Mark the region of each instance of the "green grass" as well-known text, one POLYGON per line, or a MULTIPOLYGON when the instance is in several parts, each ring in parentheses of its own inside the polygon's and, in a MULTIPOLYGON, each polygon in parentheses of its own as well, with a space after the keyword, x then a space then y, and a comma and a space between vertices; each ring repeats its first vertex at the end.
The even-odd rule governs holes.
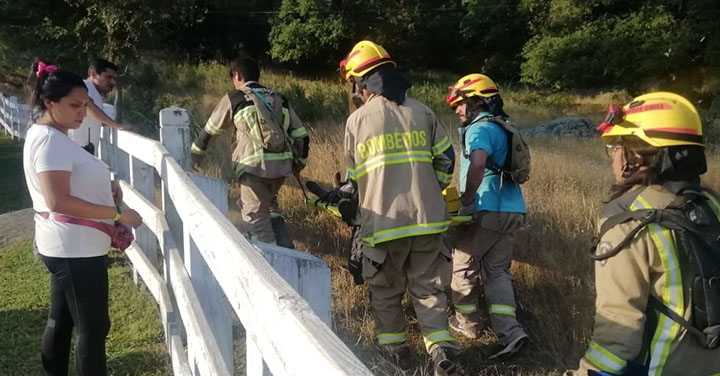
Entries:
POLYGON ((0 214, 7 212, 30 207, 31 203, 30 197, 25 184, 22 161, 23 143, 18 141, 13 141, 0 130, 0 214))
MULTIPOLYGON (((0 375, 40 375, 40 345, 48 310, 49 298, 49 274, 42 262, 33 255, 29 239, 0 250, 0 350, 0 375)), ((110 281, 110 315, 112 324, 107 343, 108 372, 112 375, 170 375, 170 369, 160 320, 155 303, 150 295, 134 286, 124 256, 119 253, 111 253, 109 273, 110 281)))

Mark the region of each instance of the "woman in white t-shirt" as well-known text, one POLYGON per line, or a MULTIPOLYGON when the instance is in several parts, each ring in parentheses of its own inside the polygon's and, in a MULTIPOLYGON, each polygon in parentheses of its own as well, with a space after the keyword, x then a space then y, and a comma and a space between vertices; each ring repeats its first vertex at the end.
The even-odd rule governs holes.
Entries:
POLYGON ((71 217, 111 224, 116 221, 135 227, 141 225, 141 218, 133 209, 125 208, 120 215, 116 208, 122 201, 122 194, 118 185, 111 183, 108 167, 100 160, 87 152, 67 137, 68 130, 78 128, 86 114, 86 106, 89 100, 86 87, 82 79, 74 73, 58 70, 56 66, 38 62, 33 66, 38 78, 33 98, 33 118, 35 122, 28 130, 24 146, 23 159, 26 182, 33 202, 37 250, 51 274, 50 309, 42 343, 42 366, 46 375, 67 375, 73 327, 77 334, 75 362, 78 375, 107 375, 105 341, 109 330, 107 254, 111 243, 110 236, 96 228, 63 222, 52 217, 71 217))

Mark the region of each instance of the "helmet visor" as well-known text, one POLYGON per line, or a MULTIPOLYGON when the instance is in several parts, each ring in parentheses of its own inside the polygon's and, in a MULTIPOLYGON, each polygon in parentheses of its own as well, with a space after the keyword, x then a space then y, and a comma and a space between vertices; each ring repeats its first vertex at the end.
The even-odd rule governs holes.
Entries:
POLYGON ((453 107, 458 105, 459 99, 461 99, 461 93, 456 87, 452 86, 451 86, 447 88, 449 91, 446 97, 446 103, 451 106, 453 106, 453 107))
POLYGON ((338 70, 340 75, 343 80, 347 80, 347 68, 346 70, 347 59, 344 59, 340 61, 338 70))
POLYGON ((598 125, 597 129, 603 133, 609 132, 614 126, 619 124, 623 122, 625 115, 625 113, 621 106, 615 104, 611 104, 608 109, 608 112, 603 122, 598 125))

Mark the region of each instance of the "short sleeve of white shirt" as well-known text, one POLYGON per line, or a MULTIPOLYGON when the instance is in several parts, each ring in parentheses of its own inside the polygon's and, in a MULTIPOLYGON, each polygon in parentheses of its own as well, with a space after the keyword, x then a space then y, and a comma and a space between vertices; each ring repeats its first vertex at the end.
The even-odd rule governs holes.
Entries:
POLYGON ((51 141, 53 134, 49 133, 47 137, 43 137, 34 148, 33 146, 34 152, 31 154, 36 174, 37 173, 48 171, 72 171, 73 163, 73 153, 69 153, 67 149, 69 145, 63 142, 53 142, 51 141))

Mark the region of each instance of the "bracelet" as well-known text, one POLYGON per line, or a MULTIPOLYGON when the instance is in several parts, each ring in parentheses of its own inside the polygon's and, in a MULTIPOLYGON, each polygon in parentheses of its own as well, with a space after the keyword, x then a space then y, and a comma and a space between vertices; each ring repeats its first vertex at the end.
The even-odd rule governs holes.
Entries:
POLYGON ((113 221, 120 221, 120 220, 122 216, 122 214, 118 211, 116 211, 115 214, 114 218, 113 216, 113 221))

